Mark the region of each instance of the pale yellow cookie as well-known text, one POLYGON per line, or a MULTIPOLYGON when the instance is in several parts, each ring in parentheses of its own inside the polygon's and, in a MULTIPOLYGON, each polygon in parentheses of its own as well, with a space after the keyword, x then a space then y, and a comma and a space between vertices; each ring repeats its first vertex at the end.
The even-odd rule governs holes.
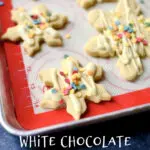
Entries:
POLYGON ((136 78, 142 74, 143 74, 143 66, 141 60, 139 56, 135 50, 134 47, 133 47, 129 45, 125 45, 125 43, 129 43, 131 42, 127 39, 123 39, 126 40, 122 43, 124 44, 123 46, 123 50, 121 56, 119 53, 118 56, 119 58, 117 62, 117 67, 119 68, 120 72, 120 73, 125 80, 132 81, 136 79, 136 78))
POLYGON ((62 65, 61 70, 55 68, 45 69, 47 70, 42 70, 39 74, 41 80, 45 85, 53 87, 51 89, 46 91, 41 102, 41 107, 45 109, 49 108, 53 109, 57 109, 61 107, 63 101, 66 105, 66 108, 68 113, 73 116, 75 120, 76 120, 80 119, 81 115, 87 110, 87 108, 85 100, 87 100, 91 101, 95 103, 98 103, 102 101, 107 101, 111 100, 111 96, 110 95, 105 89, 102 85, 96 84, 95 82, 100 80, 101 79, 103 75, 103 71, 101 67, 96 65, 92 63, 88 63, 84 68, 80 66, 79 62, 75 59, 72 57, 66 55, 62 61, 61 64, 62 65))
POLYGON ((49 11, 45 5, 41 4, 42 5, 35 6, 32 10, 30 14, 22 8, 15 9, 11 11, 12 17, 11 17, 14 22, 18 24, 14 27, 8 28, 6 32, 1 38, 1 39, 5 40, 9 40, 14 42, 22 40, 23 42, 23 46, 28 55, 32 56, 34 54, 38 51, 40 50, 41 44, 42 42, 46 42, 49 46, 62 46, 63 44, 62 38, 59 32, 54 29, 58 29, 63 28, 68 21, 67 17, 63 15, 59 14, 55 14, 49 11))
POLYGON ((110 25, 111 27, 111 23, 113 19, 114 15, 112 12, 108 12, 97 9, 93 10, 91 10, 88 15, 88 22, 95 28, 100 32, 101 32, 105 29, 110 25))
POLYGON ((115 0, 76 0, 77 4, 81 7, 87 9, 95 5, 95 4, 104 2, 108 2, 117 1, 115 0))
POLYGON ((91 56, 98 57, 111 57, 117 55, 119 58, 117 65, 119 67, 122 77, 127 80, 134 80, 143 73, 143 68, 141 60, 141 58, 148 56, 149 58, 150 54, 150 20, 145 18, 143 15, 139 15, 140 11, 140 7, 138 7, 138 4, 134 1, 136 0, 119 0, 118 4, 115 10, 113 11, 108 11, 98 10, 93 10, 89 12, 88 19, 89 23, 97 30, 99 31, 99 35, 93 37, 89 39, 84 48, 87 53, 91 56), (123 63, 126 62, 126 64, 123 63))
POLYGON ((84 48, 87 53, 91 56, 96 57, 102 57, 104 58, 111 57, 115 56, 115 49, 113 49, 111 43, 109 41, 109 37, 106 37, 102 34, 97 35, 99 36, 95 36, 90 39, 89 40, 86 44, 84 48))
POLYGON ((78 4, 82 7, 86 9, 92 6, 94 6, 97 2, 97 0, 76 0, 78 4))
POLYGON ((126 10, 127 12, 129 8, 130 9, 135 12, 136 15, 139 15, 141 13, 141 9, 140 5, 137 4, 136 0, 119 0, 119 1, 115 10, 117 13, 118 11, 120 15, 120 12, 122 16, 124 12, 125 13, 126 10))

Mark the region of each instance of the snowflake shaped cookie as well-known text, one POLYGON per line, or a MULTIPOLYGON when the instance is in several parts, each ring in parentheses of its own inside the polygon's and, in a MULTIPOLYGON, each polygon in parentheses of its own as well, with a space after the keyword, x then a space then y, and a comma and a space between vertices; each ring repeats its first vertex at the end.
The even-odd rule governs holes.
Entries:
POLYGON ((99 103, 102 101, 107 101, 111 100, 111 96, 110 95, 101 84, 96 84, 95 82, 100 80, 102 76, 103 72, 102 68, 92 63, 88 63, 84 68, 80 66, 78 60, 74 59, 74 58, 67 55, 65 55, 65 56, 61 63, 61 69, 51 68, 44 70, 42 70, 39 74, 41 81, 47 86, 53 87, 52 88, 46 91, 41 102, 41 107, 47 109, 57 109, 61 107, 63 102, 64 104, 65 102, 67 112, 74 117, 75 121, 76 120, 80 119, 81 115, 87 110, 87 108, 85 100, 87 100, 91 101, 95 103, 99 103))
POLYGON ((9 40, 13 42, 23 40, 23 47, 27 54, 31 56, 41 49, 40 48, 41 42, 45 42, 50 46, 62 46, 63 43, 62 40, 61 36, 58 31, 54 30, 63 28, 68 21, 67 17, 63 15, 59 14, 55 14, 49 11, 45 5, 42 4, 37 6, 32 9, 31 13, 29 13, 22 8, 18 8, 11 11, 12 18, 11 18, 17 25, 13 27, 8 28, 7 31, 2 37, 3 40, 9 40))
POLYGON ((134 80, 143 73, 143 66, 141 60, 141 58, 143 58, 147 56, 150 57, 150 19, 146 19, 143 15, 137 15, 140 14, 140 9, 138 5, 136 4, 135 0, 120 0, 115 10, 115 11, 108 12, 100 10, 92 10, 89 14, 88 19, 91 25, 99 31, 99 35, 91 38, 86 44, 85 47, 85 51, 90 55, 96 57, 112 57, 116 55, 117 55, 119 59, 118 58, 117 66, 119 67, 122 77, 127 80, 134 80))
POLYGON ((76 0, 78 4, 82 7, 86 9, 91 7, 95 5, 97 3, 103 2, 103 0, 76 0))

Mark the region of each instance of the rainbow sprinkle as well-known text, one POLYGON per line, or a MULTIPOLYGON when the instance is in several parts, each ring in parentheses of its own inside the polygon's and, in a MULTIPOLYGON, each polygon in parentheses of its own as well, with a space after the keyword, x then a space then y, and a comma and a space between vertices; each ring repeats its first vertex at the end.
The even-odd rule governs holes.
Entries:
POLYGON ((57 90, 56 89, 52 89, 51 91, 53 94, 57 93, 57 90))
MULTIPOLYGON (((118 41, 122 40, 123 36, 125 36, 129 39, 131 39, 133 43, 143 43, 144 46, 147 46, 148 45, 148 41, 147 41, 141 37, 136 37, 136 32, 134 30, 134 23, 130 23, 129 25, 122 25, 120 21, 118 20, 116 20, 113 24, 112 22, 112 26, 110 26, 109 25, 108 30, 110 33, 107 32, 107 33, 112 35, 114 40, 117 41, 118 41)), ((146 22, 143 24, 147 27, 150 27, 150 22, 146 22)), ((88 74, 90 75, 91 73, 89 72, 88 74)))
POLYGON ((70 84, 70 81, 67 77, 65 80, 66 83, 70 84))
POLYGON ((64 72, 60 71, 60 75, 65 77, 65 76, 64 72))
POLYGON ((64 55, 64 59, 68 58, 70 56, 66 54, 64 55))
POLYGON ((81 84, 80 87, 80 89, 86 89, 86 88, 85 84, 81 84))
POLYGON ((146 22, 143 24, 147 27, 150 27, 150 22, 146 22))

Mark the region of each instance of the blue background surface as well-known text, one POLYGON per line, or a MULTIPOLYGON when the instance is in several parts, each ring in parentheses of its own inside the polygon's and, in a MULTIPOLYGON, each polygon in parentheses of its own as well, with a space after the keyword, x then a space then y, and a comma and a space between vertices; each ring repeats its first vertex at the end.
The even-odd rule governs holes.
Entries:
MULTIPOLYGON (((122 135, 131 137, 131 146, 126 147, 122 147, 121 150, 150 150, 150 120, 149 122, 150 115, 150 111, 146 112, 135 115, 120 118, 102 123, 98 123, 93 125, 85 126, 87 127, 74 128, 60 132, 56 132, 52 134, 48 135, 51 137, 53 136, 60 141, 61 137, 65 135, 69 135, 77 137, 81 136, 87 138, 90 134, 94 137, 100 136, 98 137, 105 136, 109 139, 109 137, 122 135)), ((19 138, 11 135, 6 132, 0 126, 0 150, 21 150, 19 138)), ((105 150, 119 150, 121 149, 117 147, 119 146, 110 146, 109 148, 105 148, 105 150)), ((46 149, 52 149, 56 150, 58 149, 62 149, 56 141, 57 147, 49 147, 46 149)), ((80 150, 85 150, 89 148, 84 147, 76 147, 73 149, 80 150)), ((102 150, 101 146, 97 147, 94 147, 90 149, 92 150, 102 150)), ((30 148, 21 148, 24 150, 28 150, 30 148)), ((37 150, 37 147, 32 149, 37 150)))

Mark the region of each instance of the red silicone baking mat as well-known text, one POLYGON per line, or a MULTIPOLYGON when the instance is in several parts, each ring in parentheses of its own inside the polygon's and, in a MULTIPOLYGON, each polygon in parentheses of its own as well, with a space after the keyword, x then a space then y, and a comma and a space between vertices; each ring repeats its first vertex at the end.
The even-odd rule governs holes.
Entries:
MULTIPOLYGON (((67 114, 65 109, 61 109, 56 111, 52 111, 40 113, 39 114, 34 112, 32 105, 30 88, 34 89, 38 88, 33 84, 29 84, 27 74, 31 72, 34 66, 28 65, 30 66, 25 66, 24 64, 23 55, 27 55, 24 53, 22 54, 20 45, 8 42, 5 42, 4 45, 9 71, 11 81, 12 85, 13 97, 15 107, 16 115, 18 121, 22 127, 29 130, 43 127, 48 126, 54 125, 71 121, 73 121, 73 117, 68 114, 67 114)), ((150 102, 150 88, 140 90, 126 94, 121 95, 117 96, 114 96, 110 102, 103 102, 99 104, 88 103, 88 109, 86 113, 81 117, 83 118, 90 117, 98 115, 105 114, 109 112, 113 112, 118 110, 122 110, 128 108, 139 106, 145 104, 149 104, 150 102)), ((7 0, 3 1, 5 2, 3 6, 0 6, 0 19, 2 27, 2 33, 4 33, 8 27, 12 26, 15 24, 11 21, 11 17, 10 12, 12 8, 11 0, 7 0)), ((108 83, 105 87, 109 86, 110 88, 111 84, 109 84, 108 83)), ((37 100, 37 106, 38 108, 38 104, 39 100, 37 100)), ((35 102, 34 106, 36 107, 36 101, 33 102, 35 102)), ((50 53, 53 54, 53 52, 50 53)))

